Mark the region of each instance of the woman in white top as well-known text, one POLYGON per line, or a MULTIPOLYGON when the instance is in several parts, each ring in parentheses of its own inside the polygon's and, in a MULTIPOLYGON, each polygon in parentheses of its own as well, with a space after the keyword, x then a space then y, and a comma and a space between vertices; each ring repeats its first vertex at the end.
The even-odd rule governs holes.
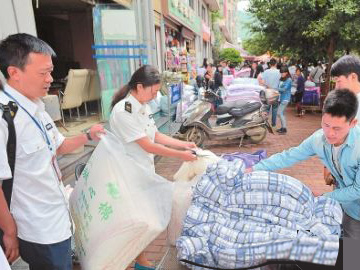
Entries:
MULTIPOLYGON (((151 109, 147 103, 155 98, 161 86, 160 74, 156 68, 148 65, 144 65, 134 72, 128 84, 122 87, 115 95, 112 102, 112 110, 110 118, 110 125, 111 129, 119 138, 125 147, 127 154, 140 164, 151 170, 155 171, 154 160, 154 155, 173 157, 179 158, 184 161, 192 161, 197 158, 190 149, 197 147, 194 143, 182 141, 172 138, 159 132, 152 117, 151 109)), ((151 264, 142 253, 138 257, 135 265, 135 269, 147 270, 152 269, 151 264)))

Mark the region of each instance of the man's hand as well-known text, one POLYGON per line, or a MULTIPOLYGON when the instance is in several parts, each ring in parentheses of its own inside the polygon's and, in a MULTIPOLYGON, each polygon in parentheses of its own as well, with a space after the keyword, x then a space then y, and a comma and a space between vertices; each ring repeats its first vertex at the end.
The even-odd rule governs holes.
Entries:
POLYGON ((97 124, 93 125, 90 129, 90 135, 92 139, 97 141, 100 140, 100 136, 104 134, 105 134, 105 132, 104 128, 102 124, 97 124))
POLYGON ((313 193, 314 197, 318 197, 323 195, 324 192, 315 190, 314 192, 313 190, 313 193))
POLYGON ((253 172, 253 168, 251 166, 250 168, 246 168, 244 173, 249 173, 253 172))
POLYGON ((7 234, 5 233, 3 237, 3 241, 5 248, 5 255, 7 259, 10 263, 14 262, 19 256, 19 245, 16 233, 11 234, 7 234))
POLYGON ((325 167, 324 168, 324 178, 326 185, 329 185, 330 186, 335 184, 335 180, 330 171, 325 167))

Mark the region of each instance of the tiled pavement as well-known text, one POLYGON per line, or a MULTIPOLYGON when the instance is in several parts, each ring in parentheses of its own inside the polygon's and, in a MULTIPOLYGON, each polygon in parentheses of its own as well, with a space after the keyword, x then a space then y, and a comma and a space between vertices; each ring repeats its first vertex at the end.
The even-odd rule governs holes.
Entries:
MULTIPOLYGON (((263 142, 257 145, 248 144, 244 145, 240 148, 238 146, 239 140, 229 141, 213 141, 206 144, 204 148, 212 151, 217 154, 228 153, 239 151, 243 152, 252 153, 260 149, 266 149, 269 156, 288 148, 297 145, 310 135, 316 130, 320 128, 321 113, 307 113, 301 118, 295 117, 294 107, 287 108, 288 132, 286 135, 269 134, 263 142)), ((321 191, 325 192, 330 191, 330 187, 325 186, 322 175, 323 167, 317 158, 311 158, 311 159, 300 163, 290 168, 284 169, 278 172, 289 175, 298 179, 310 187, 314 191, 321 191)), ((166 232, 160 235, 149 245, 145 251, 149 260, 160 261, 167 249, 166 232)), ((161 158, 156 164, 156 169, 157 173, 170 180, 181 165, 181 161, 169 158, 161 158)), ((278 118, 278 125, 280 125, 280 121, 278 118)), ((74 268, 79 270, 79 267, 74 268)), ((132 270, 132 267, 127 268, 132 270)))

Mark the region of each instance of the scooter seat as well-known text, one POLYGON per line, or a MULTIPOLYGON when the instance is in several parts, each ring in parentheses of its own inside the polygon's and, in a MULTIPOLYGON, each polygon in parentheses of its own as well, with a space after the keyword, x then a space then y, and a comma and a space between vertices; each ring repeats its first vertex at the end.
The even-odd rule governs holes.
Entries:
POLYGON ((260 109, 262 105, 261 102, 252 102, 244 105, 244 106, 232 108, 228 111, 229 114, 235 117, 240 118, 247 114, 260 109))
POLYGON ((221 115, 226 114, 234 107, 231 107, 223 105, 219 105, 216 110, 216 115, 221 115))

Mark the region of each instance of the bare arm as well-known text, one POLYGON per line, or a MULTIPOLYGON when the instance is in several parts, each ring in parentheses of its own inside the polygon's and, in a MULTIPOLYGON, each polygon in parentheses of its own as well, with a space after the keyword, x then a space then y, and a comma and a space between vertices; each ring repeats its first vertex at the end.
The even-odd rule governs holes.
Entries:
POLYGON ((262 78, 262 74, 260 73, 257 78, 258 81, 260 85, 265 85, 265 82, 262 78))
POLYGON ((177 148, 183 148, 187 149, 196 148, 196 145, 192 142, 180 141, 182 140, 175 139, 160 132, 156 132, 155 138, 155 142, 159 144, 165 145, 177 148))
MULTIPOLYGON (((65 154, 69 153, 86 144, 88 141, 86 134, 79 134, 81 135, 74 136, 70 138, 66 138, 57 150, 57 155, 65 154)), ((90 134, 91 138, 95 140, 99 140, 100 139, 99 135, 104 134, 104 130, 102 125, 98 124, 93 126, 92 126, 90 130, 90 134)))
POLYGON ((9 262, 12 262, 16 260, 19 256, 19 248, 17 236, 17 229, 16 224, 12 216, 9 211, 4 195, 1 185, 0 186, 0 227, 4 233, 3 237, 3 241, 5 248, 5 255, 9 262))
POLYGON ((178 150, 170 148, 158 143, 153 143, 148 137, 144 137, 135 141, 143 150, 149 153, 150 153, 162 156, 173 157, 181 159, 184 161, 191 161, 196 160, 196 156, 189 150, 186 151, 178 150))

